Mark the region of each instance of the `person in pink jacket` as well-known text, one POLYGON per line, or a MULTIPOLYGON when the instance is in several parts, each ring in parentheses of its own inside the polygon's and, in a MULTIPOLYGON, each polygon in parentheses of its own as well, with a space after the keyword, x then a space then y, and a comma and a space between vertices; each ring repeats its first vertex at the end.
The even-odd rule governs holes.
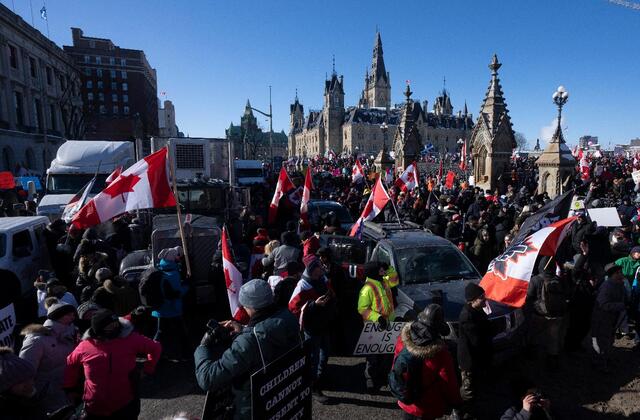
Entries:
POLYGON ((91 319, 91 328, 85 333, 81 342, 67 358, 63 384, 63 388, 73 397, 79 395, 78 389, 84 377, 84 388, 82 396, 87 419, 116 419, 120 420, 137 419, 140 411, 140 401, 138 393, 138 382, 141 374, 136 368, 136 358, 143 355, 146 359, 143 370, 147 374, 152 374, 161 354, 161 344, 135 332, 130 322, 118 317, 110 310, 98 310, 91 319))

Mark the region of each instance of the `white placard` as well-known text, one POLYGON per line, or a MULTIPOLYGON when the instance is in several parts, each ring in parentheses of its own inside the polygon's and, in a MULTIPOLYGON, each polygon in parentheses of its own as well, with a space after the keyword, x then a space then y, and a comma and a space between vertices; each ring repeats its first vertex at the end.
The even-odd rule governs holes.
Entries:
POLYGON ((364 326, 357 344, 354 351, 354 355, 389 354, 393 354, 395 350, 395 344, 405 322, 394 322, 389 324, 386 329, 382 329, 378 328, 376 323, 366 322, 364 326))
POLYGON ((475 186, 475 177, 473 176, 469 176, 468 181, 469 185, 471 186, 475 186))
POLYGON ((640 170, 636 170, 632 172, 632 178, 635 184, 636 184, 640 183, 640 170))
POLYGON ((589 217, 590 215, 591 220, 596 222, 598 226, 613 227, 618 227, 622 225, 617 211, 613 206, 608 208, 600 208, 588 209, 589 217))
POLYGON ((4 346, 13 347, 13 331, 16 324, 15 311, 13 303, 12 303, 7 306, 1 309, 0 310, 0 346, 4 346))

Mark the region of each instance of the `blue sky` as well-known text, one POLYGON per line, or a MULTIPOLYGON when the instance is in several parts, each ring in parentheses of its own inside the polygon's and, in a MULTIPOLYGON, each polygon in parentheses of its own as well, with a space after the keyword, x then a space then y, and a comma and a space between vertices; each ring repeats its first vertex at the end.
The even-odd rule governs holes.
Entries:
MULTIPOLYGON (((412 1, 223 1, 114 0, 96 1, 47 0, 50 36, 59 45, 71 44, 70 26, 82 27, 86 35, 109 38, 122 47, 143 49, 158 74, 158 92, 165 91, 176 107, 177 122, 182 131, 192 136, 221 137, 231 121, 238 122, 248 97, 254 107, 268 111, 268 85, 273 87, 274 130, 288 130, 289 106, 297 88, 305 109, 321 109, 324 76, 331 71, 331 58, 335 53, 336 71, 345 76, 346 104, 356 104, 363 84, 364 71, 370 64, 376 25, 381 31, 387 69, 391 74, 393 103, 401 102, 405 81, 410 79, 415 98, 432 101, 442 87, 445 75, 455 111, 463 107, 465 99, 475 119, 489 82, 488 62, 495 51, 503 65, 500 76, 515 130, 524 133, 531 143, 545 134, 556 113, 550 97, 558 85, 563 84, 571 94, 564 112, 567 142, 575 143, 582 134, 596 135, 604 145, 625 142, 640 135, 640 53, 637 41, 640 28, 640 11, 620 7, 605 0, 568 0, 510 1, 506 0, 412 1)), ((7 6, 31 22, 28 0, 0 0, 7 6)), ((32 0, 35 26, 46 34, 44 23, 38 16, 43 0, 32 0)), ((266 118, 258 118, 263 127, 269 127, 266 118)))

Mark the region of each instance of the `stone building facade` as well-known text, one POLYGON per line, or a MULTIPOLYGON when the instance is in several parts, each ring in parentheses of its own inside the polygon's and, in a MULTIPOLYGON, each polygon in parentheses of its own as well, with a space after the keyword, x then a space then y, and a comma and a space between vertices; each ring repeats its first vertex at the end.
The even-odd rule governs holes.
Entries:
POLYGON ((48 167, 64 138, 79 138, 83 128, 82 103, 80 95, 80 75, 72 60, 59 47, 5 6, 0 3, 0 150, 2 154, 0 161, 0 170, 14 170, 18 164, 36 173, 42 174, 48 167))
POLYGON ((171 100, 165 100, 161 107, 159 103, 158 110, 158 122, 159 126, 158 129, 160 137, 183 137, 179 134, 179 130, 176 124, 175 115, 175 108, 171 100))
POLYGON ((288 142, 287 136, 284 131, 271 133, 271 139, 268 131, 263 131, 259 126, 249 100, 248 99, 239 125, 230 124, 229 128, 225 130, 227 140, 234 142, 234 153, 236 158, 241 159, 260 160, 265 161, 270 159, 272 148, 274 159, 286 158, 288 154, 287 150, 288 142))
POLYGON ((540 156, 536 161, 539 175, 538 180, 538 193, 541 194, 546 192, 552 199, 563 193, 575 173, 575 169, 576 161, 565 142, 560 124, 561 119, 559 115, 557 126, 553 136, 540 156))
MULTIPOLYGON (((330 150, 337 154, 343 153, 376 156, 379 152, 385 139, 385 133, 381 126, 384 122, 388 126, 387 135, 387 147, 391 149, 393 138, 402 114, 402 106, 391 106, 391 90, 390 75, 385 66, 381 36, 376 32, 371 68, 365 75, 363 89, 357 106, 344 107, 344 79, 336 73, 334 68, 330 79, 325 81, 323 108, 319 110, 311 110, 305 117, 304 108, 297 95, 290 109, 289 156, 309 156, 324 155, 330 150)), ((457 141, 470 135, 473 124, 472 116, 465 109, 454 114, 448 92, 443 89, 442 93, 436 98, 432 112, 427 111, 427 100, 420 104, 416 101, 412 101, 420 111, 415 119, 416 127, 425 146, 431 143, 436 153, 453 152, 457 151, 457 141)))

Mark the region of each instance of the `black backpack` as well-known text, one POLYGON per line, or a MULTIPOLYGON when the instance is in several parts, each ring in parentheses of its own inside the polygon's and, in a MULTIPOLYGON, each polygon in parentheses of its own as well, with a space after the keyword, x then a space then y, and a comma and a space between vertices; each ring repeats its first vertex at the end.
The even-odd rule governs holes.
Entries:
POLYGON ((413 404, 419 397, 421 390, 422 360, 410 354, 406 348, 403 348, 395 359, 393 366, 388 376, 390 391, 397 400, 405 404, 413 404))
POLYGON ((163 286, 166 287, 163 283, 167 283, 164 280, 164 275, 162 271, 154 267, 150 267, 141 274, 140 281, 138 288, 142 304, 153 309, 158 309, 164 303, 165 295, 163 292, 163 286))
POLYGON ((536 303, 536 309, 539 314, 551 317, 559 317, 565 315, 567 308, 567 297, 560 278, 556 276, 544 276, 543 283, 541 289, 540 294, 536 303))

